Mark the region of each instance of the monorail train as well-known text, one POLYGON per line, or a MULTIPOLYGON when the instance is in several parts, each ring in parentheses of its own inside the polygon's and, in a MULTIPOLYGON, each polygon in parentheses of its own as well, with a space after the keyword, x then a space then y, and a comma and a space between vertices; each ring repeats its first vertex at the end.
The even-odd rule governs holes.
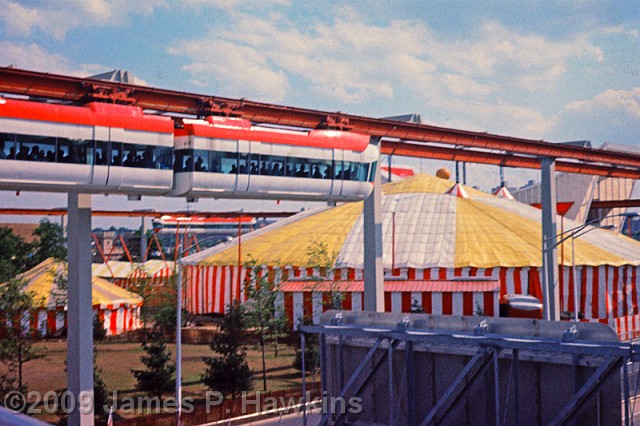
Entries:
POLYGON ((81 107, 0 98, 0 189, 50 191, 69 191, 117 193, 144 195, 162 195, 171 190, 173 157, 173 122, 171 118, 144 114, 140 108, 104 103, 90 103, 81 107))
POLYGON ((186 230, 190 233, 194 234, 206 234, 237 235, 239 227, 243 233, 247 233, 268 223, 264 220, 259 220, 251 216, 243 216, 236 218, 201 216, 196 215, 186 216, 165 215, 161 217, 152 219, 152 225, 154 230, 159 233, 167 233, 173 235, 182 230, 186 230))
POLYGON ((131 196, 156 195, 226 198, 291 199, 347 201, 362 199, 370 193, 379 155, 379 148, 372 144, 368 135, 332 130, 286 130, 252 125, 249 121, 236 118, 208 117, 204 120, 180 119, 148 114, 137 107, 93 102, 80 107, 0 97, 0 190, 11 190, 126 194, 131 196))

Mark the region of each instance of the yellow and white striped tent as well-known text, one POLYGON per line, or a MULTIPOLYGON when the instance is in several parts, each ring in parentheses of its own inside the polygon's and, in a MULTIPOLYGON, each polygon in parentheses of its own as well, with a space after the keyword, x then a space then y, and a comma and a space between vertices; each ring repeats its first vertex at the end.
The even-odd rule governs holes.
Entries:
MULTIPOLYGON (((383 261, 386 279, 412 281, 457 280, 484 278, 499 281, 500 295, 515 293, 541 295, 541 211, 506 197, 494 196, 438 178, 421 174, 409 179, 384 185, 382 204, 383 261)), ((311 253, 321 242, 331 268, 329 280, 362 280, 364 264, 363 202, 307 211, 242 237, 240 256, 237 239, 186 258, 187 270, 187 306, 193 312, 222 312, 231 299, 244 298, 241 283, 247 274, 243 264, 252 259, 285 281, 324 275, 311 253)), ((588 319, 606 322, 621 319, 637 323, 640 330, 639 300, 636 288, 640 258, 640 243, 607 230, 594 229, 575 240, 576 279, 580 312, 588 319)), ((573 311, 573 278, 571 274, 571 243, 559 248, 561 310, 573 311)), ((465 313, 461 295, 451 308, 434 302, 431 312, 459 314, 465 313)), ((475 301, 485 313, 498 311, 495 306, 483 306, 485 299, 475 301)), ((388 310, 406 309, 406 305, 392 301, 386 305, 388 310)), ((580 223, 564 220, 564 230, 576 227, 580 223)), ((356 301, 351 307, 358 310, 362 305, 356 301)))
MULTIPOLYGON (((37 307, 37 318, 33 318, 36 327, 43 333, 56 334, 66 327, 66 292, 60 289, 59 281, 67 278, 67 263, 50 258, 28 271, 21 274, 16 278, 28 281, 25 290, 34 294, 37 307)), ((140 328, 139 311, 143 301, 141 297, 99 277, 92 277, 92 303, 94 315, 98 315, 102 319, 108 335, 114 335, 140 328)))
POLYGON ((106 263, 94 263, 92 266, 92 275, 95 277, 100 277, 111 281, 121 287, 126 289, 131 287, 132 281, 142 278, 147 278, 151 280, 151 284, 159 286, 166 284, 173 276, 175 272, 175 267, 174 262, 153 259, 143 263, 120 261, 110 261, 106 263))

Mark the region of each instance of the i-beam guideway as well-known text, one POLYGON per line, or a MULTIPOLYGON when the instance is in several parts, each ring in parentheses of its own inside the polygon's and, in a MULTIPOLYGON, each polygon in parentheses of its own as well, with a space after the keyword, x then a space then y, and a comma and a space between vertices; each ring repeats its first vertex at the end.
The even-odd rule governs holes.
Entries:
MULTIPOLYGON (((381 145, 381 152, 392 155, 447 159, 515 167, 542 168, 543 180, 548 183, 543 188, 543 240, 552 248, 555 243, 555 192, 551 188, 555 170, 616 177, 640 179, 640 155, 570 146, 542 141, 459 130, 426 125, 299 108, 146 87, 99 80, 72 77, 1 67, 0 72, 0 93, 78 104, 95 101, 134 105, 149 111, 196 116, 221 115, 245 118, 253 122, 308 128, 332 128, 368 134, 381 145)), ((70 319, 70 333, 69 352, 76 351, 69 358, 69 389, 74 392, 76 399, 84 392, 89 392, 92 377, 85 377, 85 371, 92 371, 90 288, 88 303, 86 295, 90 282, 90 259, 83 250, 90 241, 90 202, 85 194, 69 194, 69 223, 74 229, 69 231, 69 289, 79 291, 79 299, 69 297, 69 313, 79 317, 70 319), (77 337, 82 343, 74 342, 77 337)), ((365 310, 383 310, 382 234, 380 219, 380 177, 378 168, 374 190, 365 203, 364 213, 365 251, 365 310)), ((558 259, 548 255, 548 265, 545 261, 547 301, 557 299, 556 272, 558 259)), ((93 417, 74 413, 70 418, 70 425, 93 425, 93 417)), ((545 307, 546 319, 559 319, 556 307, 545 307)), ((479 360, 498 356, 492 353, 478 355, 479 360)), ((394 352, 391 344, 388 356, 394 352)))
MULTIPOLYGON (((301 326, 301 342, 303 358, 306 338, 313 334, 319 335, 322 391, 325 410, 320 425, 349 423, 421 426, 444 424, 526 425, 531 424, 563 425, 572 422, 609 425, 630 424, 631 417, 629 374, 622 375, 623 410, 620 403, 621 368, 627 373, 627 362, 640 362, 640 344, 619 343, 614 332, 604 324, 555 322, 484 317, 446 317, 422 314, 401 314, 359 313, 328 311, 323 314, 320 326, 301 326)), ((303 395, 306 395, 306 382, 303 369, 303 395)), ((302 423, 306 425, 308 413, 304 410, 302 423)))

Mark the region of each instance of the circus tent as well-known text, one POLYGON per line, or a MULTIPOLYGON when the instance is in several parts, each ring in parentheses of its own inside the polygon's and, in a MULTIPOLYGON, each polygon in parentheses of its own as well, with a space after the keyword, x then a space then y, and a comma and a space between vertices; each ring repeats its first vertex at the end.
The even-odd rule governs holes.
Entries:
POLYGON ((142 263, 121 261, 110 261, 106 263, 94 263, 92 266, 92 275, 95 277, 100 277, 111 281, 117 285, 126 289, 131 287, 134 281, 141 279, 150 279, 152 285, 157 286, 162 286, 173 277, 175 268, 174 262, 154 259, 142 263))
MULTIPOLYGON (((33 293, 37 308, 37 314, 32 317, 33 325, 44 334, 55 335, 61 332, 66 326, 66 290, 59 284, 67 278, 67 263, 50 258, 41 263, 30 270, 21 274, 16 278, 28 281, 25 290, 33 293)), ((108 335, 114 335, 140 328, 139 312, 143 298, 97 276, 92 278, 92 303, 94 316, 99 316, 103 323, 108 335)))
MULTIPOLYGON (((412 282, 437 281, 447 282, 483 280, 497 282, 500 296, 508 293, 542 295, 541 214, 539 210, 499 194, 495 196, 445 180, 420 174, 408 179, 384 185, 382 201, 383 262, 386 283, 404 281, 408 287, 412 282)), ((364 257, 362 202, 306 211, 243 237, 239 248, 237 239, 185 258, 186 271, 187 307, 193 313, 222 312, 231 299, 244 298, 243 285, 247 272, 243 265, 252 258, 272 277, 284 282, 312 280, 352 282, 363 279, 364 257), (318 262, 316 247, 326 255, 326 262, 318 262)), ((640 330, 639 301, 636 287, 640 257, 640 243, 607 230, 595 228, 575 240, 576 277, 571 274, 571 243, 566 243, 558 249, 560 276, 559 288, 561 311, 574 311, 574 288, 577 292, 578 308, 586 320, 610 323, 625 338, 630 331, 640 330)), ((298 296, 293 310, 301 315, 320 308, 319 296, 298 296)), ((465 294, 461 291, 448 296, 452 306, 448 313, 463 315, 465 294)), ((495 298, 473 296, 479 311, 496 313, 495 298)), ((442 302, 431 304, 431 313, 443 313, 445 297, 441 292, 432 292, 433 299, 441 298, 442 302)), ((391 303, 387 310, 406 310, 407 303, 391 303)), ((565 219, 564 230, 581 224, 565 219)), ((418 298, 418 292, 412 292, 411 298, 418 298)))

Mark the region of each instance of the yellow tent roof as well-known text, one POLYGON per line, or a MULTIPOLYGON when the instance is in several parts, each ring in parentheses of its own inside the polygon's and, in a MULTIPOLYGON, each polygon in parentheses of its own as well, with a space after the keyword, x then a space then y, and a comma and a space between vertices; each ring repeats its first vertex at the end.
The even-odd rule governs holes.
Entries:
MULTIPOLYGON (((37 303, 41 306, 50 308, 65 305, 66 295, 63 291, 59 290, 58 282, 59 278, 66 279, 67 275, 67 266, 66 262, 58 261, 51 258, 46 260, 32 269, 19 275, 18 278, 23 279, 28 281, 25 291, 33 292, 37 303)), ((104 279, 97 277, 92 277, 92 306, 98 305, 103 308, 109 305, 140 305, 143 300, 140 296, 124 289, 104 279)))
MULTIPOLYGON (((479 268, 541 266, 541 211, 525 204, 465 187, 468 199, 445 193, 455 184, 450 181, 420 174, 414 177, 383 186, 382 209, 383 261, 385 268, 475 267, 479 268)), ((242 237, 240 260, 237 240, 204 251, 184 259, 184 263, 203 265, 232 265, 243 264, 253 258, 258 264, 305 267, 318 266, 309 251, 320 242, 335 267, 363 268, 364 258, 362 201, 304 213, 242 237)), ((605 265, 640 264, 640 243, 613 232, 596 228, 575 240, 576 265, 605 265)), ((571 240, 558 253, 564 252, 564 258, 558 261, 566 265, 571 264, 571 240)), ((565 219, 564 230, 581 225, 565 219)))

